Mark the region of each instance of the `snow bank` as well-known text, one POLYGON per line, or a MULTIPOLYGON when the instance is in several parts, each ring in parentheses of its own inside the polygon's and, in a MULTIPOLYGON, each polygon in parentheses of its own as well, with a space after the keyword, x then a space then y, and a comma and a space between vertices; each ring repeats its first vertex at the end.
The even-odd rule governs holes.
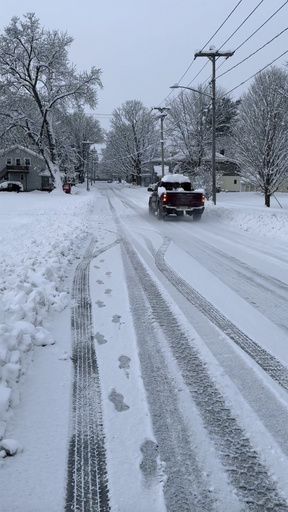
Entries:
POLYGON ((277 194, 277 198, 280 203, 280 206, 275 197, 271 197, 271 208, 264 207, 264 198, 257 193, 251 192, 241 192, 239 193, 220 193, 217 197, 217 203, 215 207, 211 201, 206 202, 205 217, 210 221, 216 220, 218 222, 229 224, 232 229, 244 231, 257 236, 275 239, 280 241, 287 242, 288 238, 288 194, 277 194))
POLYGON ((73 188, 73 195, 36 192, 21 194, 1 194, 0 203, 1 228, 0 235, 0 287, 1 291, 0 302, 0 439, 4 437, 6 423, 10 409, 19 402, 19 378, 26 373, 33 354, 33 347, 50 345, 56 343, 48 329, 52 311, 62 311, 69 303, 69 291, 66 287, 65 282, 72 264, 82 251, 82 247, 88 234, 90 234, 89 225, 90 212, 96 195, 90 195, 83 189, 79 195, 73 188))

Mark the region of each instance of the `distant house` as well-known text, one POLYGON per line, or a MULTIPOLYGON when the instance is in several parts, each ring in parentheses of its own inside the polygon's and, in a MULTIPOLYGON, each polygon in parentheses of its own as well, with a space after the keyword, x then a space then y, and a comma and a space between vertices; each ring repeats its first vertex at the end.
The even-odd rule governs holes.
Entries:
MULTIPOLYGON (((142 166, 143 164, 141 175, 142 181, 142 185, 147 186, 151 183, 155 183, 155 182, 159 181, 162 175, 162 158, 156 157, 148 161, 143 162, 142 166)), ((169 160, 164 160, 164 174, 168 174, 171 170, 171 164, 169 160)))
MULTIPOLYGON (((254 179, 254 182, 245 178, 241 178, 241 191, 245 192, 256 191, 260 191, 260 187, 258 183, 254 179)), ((278 189, 277 192, 284 193, 288 193, 288 178, 286 178, 281 184, 278 189)))
MULTIPOLYGON (((216 152, 215 158, 217 181, 217 189, 228 191, 240 191, 240 168, 235 160, 227 157, 220 153, 216 152)), ((198 162, 187 159, 187 156, 180 154, 171 157, 171 166, 174 172, 186 174, 190 176, 192 180, 197 170, 198 162)), ((202 165, 211 166, 211 155, 207 154, 201 160, 202 165)))
POLYGON ((221 190, 229 192, 239 192, 241 189, 241 183, 240 168, 235 162, 231 161, 227 161, 224 163, 223 161, 220 174, 222 175, 217 180, 217 185, 221 190))
POLYGON ((22 183, 24 191, 41 190, 49 191, 52 187, 52 180, 44 160, 42 157, 33 151, 20 145, 14 145, 12 147, 0 150, 0 182, 5 181, 17 181, 22 183))

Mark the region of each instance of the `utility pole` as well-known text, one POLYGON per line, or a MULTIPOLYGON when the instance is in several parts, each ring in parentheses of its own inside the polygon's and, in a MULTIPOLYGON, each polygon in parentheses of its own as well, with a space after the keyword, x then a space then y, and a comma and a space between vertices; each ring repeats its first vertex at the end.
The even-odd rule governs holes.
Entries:
POLYGON ((164 122, 164 118, 166 117, 167 113, 164 112, 171 110, 170 109, 170 107, 154 107, 153 109, 157 110, 160 112, 161 130, 161 153, 162 173, 162 177, 164 177, 164 130, 163 126, 164 122))
POLYGON ((198 52, 194 54, 194 58, 201 57, 207 57, 211 60, 212 64, 212 78, 211 82, 212 90, 212 196, 214 205, 216 205, 216 58, 223 57, 228 58, 234 54, 234 52, 226 52, 216 51, 212 48, 207 52, 198 52))
POLYGON ((90 191, 89 184, 89 156, 90 146, 95 143, 92 141, 82 141, 83 150, 84 156, 84 174, 85 172, 85 167, 86 169, 86 190, 89 191, 90 191))

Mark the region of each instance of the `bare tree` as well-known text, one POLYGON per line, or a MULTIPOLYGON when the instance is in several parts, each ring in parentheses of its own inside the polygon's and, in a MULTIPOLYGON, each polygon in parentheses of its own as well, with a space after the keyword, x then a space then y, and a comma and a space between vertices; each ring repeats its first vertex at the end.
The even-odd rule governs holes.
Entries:
POLYGON ((103 165, 106 170, 110 169, 111 174, 118 174, 126 176, 138 185, 141 185, 141 174, 143 167, 143 163, 154 156, 157 142, 157 121, 154 115, 140 101, 134 100, 125 102, 119 109, 114 110, 111 121, 111 130, 107 135, 107 142, 106 149, 103 154, 103 165))
POLYGON ((270 207, 270 198, 279 188, 288 175, 287 171, 288 167, 288 99, 283 92, 287 91, 288 75, 285 70, 276 67, 272 67, 256 76, 248 92, 243 95, 240 106, 238 122, 236 128, 235 137, 238 159, 241 166, 241 176, 261 190, 265 198, 265 206, 270 207))
POLYGON ((100 77, 101 71, 93 67, 90 72, 76 73, 75 67, 69 63, 67 51, 73 39, 65 33, 44 30, 34 13, 27 13, 22 21, 17 17, 12 18, 11 23, 0 37, 0 70, 1 82, 0 91, 1 109, 0 113, 6 133, 21 130, 25 138, 43 157, 56 185, 60 186, 61 182, 59 172, 57 142, 55 134, 55 116, 66 113, 70 108, 88 105, 93 109, 97 103, 97 95, 96 88, 102 87, 100 77))
MULTIPOLYGON (((205 188, 205 194, 208 199, 212 193, 212 178, 211 163, 212 141, 212 109, 211 98, 208 92, 200 87, 195 90, 183 91, 174 99, 169 103, 170 109, 166 124, 167 128, 166 131, 170 141, 170 150, 175 161, 179 153, 179 161, 182 171, 187 173, 193 176, 193 185, 205 188)), ((238 102, 232 101, 222 88, 217 88, 216 105, 216 146, 219 150, 227 148, 231 137, 234 120, 237 115, 238 102)), ((220 171, 217 170, 217 176, 221 177, 220 171)))
MULTIPOLYGON (((189 163, 195 162, 198 167, 201 165, 205 150, 210 141, 211 145, 211 123, 209 123, 208 113, 211 106, 211 102, 209 98, 201 93, 203 89, 199 88, 199 93, 192 91, 183 91, 174 99, 169 104, 170 110, 166 122, 166 132, 170 142, 170 147, 173 153, 182 153, 186 158, 189 167, 189 163)), ((194 166, 189 170, 193 170, 194 166)))

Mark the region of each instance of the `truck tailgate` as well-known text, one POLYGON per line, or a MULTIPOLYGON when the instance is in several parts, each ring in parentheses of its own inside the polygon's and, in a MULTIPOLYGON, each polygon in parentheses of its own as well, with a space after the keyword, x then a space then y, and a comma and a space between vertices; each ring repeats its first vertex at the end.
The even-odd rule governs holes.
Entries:
POLYGON ((166 206, 180 206, 190 208, 195 207, 199 207, 203 206, 204 201, 203 200, 203 196, 201 192, 186 192, 170 191, 166 193, 166 200, 165 202, 166 206))

